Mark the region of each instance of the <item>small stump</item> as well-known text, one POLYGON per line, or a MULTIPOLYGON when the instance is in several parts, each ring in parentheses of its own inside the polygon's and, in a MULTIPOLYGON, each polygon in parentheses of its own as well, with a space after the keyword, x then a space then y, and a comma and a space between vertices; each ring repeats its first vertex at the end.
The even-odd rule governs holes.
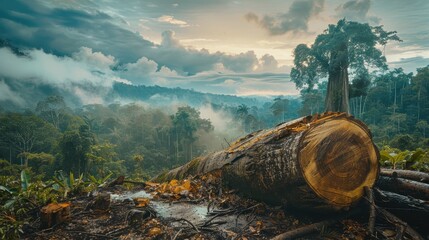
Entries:
POLYGON ((97 195, 93 203, 91 208, 94 210, 104 211, 108 211, 110 208, 111 202, 111 198, 110 194, 102 193, 98 195, 97 195))
POLYGON ((41 228, 43 229, 50 228, 67 220, 70 216, 70 209, 71 203, 67 202, 68 203, 52 203, 45 206, 41 209, 41 228))

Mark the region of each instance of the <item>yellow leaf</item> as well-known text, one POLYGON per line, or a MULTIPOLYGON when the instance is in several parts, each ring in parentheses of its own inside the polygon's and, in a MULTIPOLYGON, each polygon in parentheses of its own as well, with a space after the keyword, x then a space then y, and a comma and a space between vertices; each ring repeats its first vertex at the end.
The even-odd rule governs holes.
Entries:
POLYGON ((185 187, 181 186, 178 186, 174 188, 173 191, 175 194, 180 194, 182 191, 187 190, 185 187))
POLYGON ((151 187, 155 187, 159 186, 159 183, 149 182, 145 182, 146 185, 151 187))
POLYGON ((174 179, 170 181, 169 185, 172 186, 177 186, 178 184, 178 180, 174 179))
POLYGON ((162 232, 160 228, 156 227, 154 227, 150 229, 148 234, 151 238, 152 237, 162 234, 160 233, 162 232))
POLYGON ((136 203, 136 207, 145 207, 149 204, 150 200, 146 198, 135 198, 134 200, 133 198, 135 205, 136 203))
POLYGON ((189 191, 191 190, 191 184, 189 180, 184 180, 182 186, 183 188, 189 191))

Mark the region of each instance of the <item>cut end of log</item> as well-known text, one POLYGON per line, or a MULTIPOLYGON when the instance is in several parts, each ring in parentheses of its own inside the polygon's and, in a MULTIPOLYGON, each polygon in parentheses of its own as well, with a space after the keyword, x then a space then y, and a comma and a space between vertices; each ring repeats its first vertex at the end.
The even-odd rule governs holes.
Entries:
POLYGON ((379 157, 378 152, 371 139, 370 133, 366 127, 358 121, 348 117, 338 117, 340 118, 328 121, 316 121, 304 134, 300 143, 301 149, 298 154, 298 160, 305 180, 318 196, 337 206, 348 206, 355 202, 363 196, 365 186, 372 187, 376 181, 379 169, 378 162, 379 157))

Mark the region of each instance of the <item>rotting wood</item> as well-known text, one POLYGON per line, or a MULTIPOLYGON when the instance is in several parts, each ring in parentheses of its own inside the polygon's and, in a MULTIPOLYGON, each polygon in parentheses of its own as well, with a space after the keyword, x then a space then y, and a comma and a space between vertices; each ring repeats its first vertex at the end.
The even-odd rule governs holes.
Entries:
POLYGON ((392 177, 396 177, 410 180, 417 181, 423 183, 429 183, 429 174, 427 173, 417 171, 407 170, 403 170, 385 169, 381 169, 380 174, 382 176, 392 177))
POLYGON ((180 179, 195 175, 202 175, 217 170, 221 171, 223 183, 254 199, 274 203, 278 203, 313 209, 347 209, 364 195, 364 186, 372 187, 378 175, 379 169, 378 161, 379 157, 378 151, 374 144, 369 130, 363 123, 344 113, 326 113, 324 114, 305 117, 281 124, 271 129, 254 132, 238 140, 227 149, 194 159, 185 165, 158 176, 154 180, 161 181, 180 179))
POLYGON ((51 203, 43 207, 40 212, 41 228, 44 229, 50 228, 63 222, 67 220, 70 216, 70 208, 71 204, 68 202, 64 202, 66 203, 51 203))
POLYGON ((411 196, 416 198, 425 200, 429 200, 429 184, 414 181, 400 178, 380 176, 377 182, 376 181, 376 186, 381 189, 384 190, 397 193, 404 195, 411 196))

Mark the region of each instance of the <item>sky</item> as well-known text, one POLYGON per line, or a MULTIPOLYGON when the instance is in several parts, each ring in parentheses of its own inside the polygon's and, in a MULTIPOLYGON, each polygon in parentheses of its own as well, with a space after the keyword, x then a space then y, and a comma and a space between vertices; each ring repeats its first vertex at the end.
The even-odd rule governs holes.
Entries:
POLYGON ((0 0, 0 38, 26 51, 27 57, 17 56, 8 49, 0 48, 0 99, 14 96, 13 92, 1 78, 12 78, 18 81, 39 81, 71 89, 89 103, 99 101, 78 85, 109 86, 116 82, 140 85, 154 85, 186 88, 204 92, 245 96, 298 95, 298 91, 290 80, 289 73, 293 65, 293 49, 300 43, 310 44, 330 24, 334 24, 340 19, 363 22, 373 25, 383 25, 386 31, 396 31, 403 42, 388 43, 384 51, 390 68, 402 67, 408 72, 429 65, 429 0, 353 0, 349 1, 331 0, 174 0, 36 0, 32 1, 16 0, 0 0))

